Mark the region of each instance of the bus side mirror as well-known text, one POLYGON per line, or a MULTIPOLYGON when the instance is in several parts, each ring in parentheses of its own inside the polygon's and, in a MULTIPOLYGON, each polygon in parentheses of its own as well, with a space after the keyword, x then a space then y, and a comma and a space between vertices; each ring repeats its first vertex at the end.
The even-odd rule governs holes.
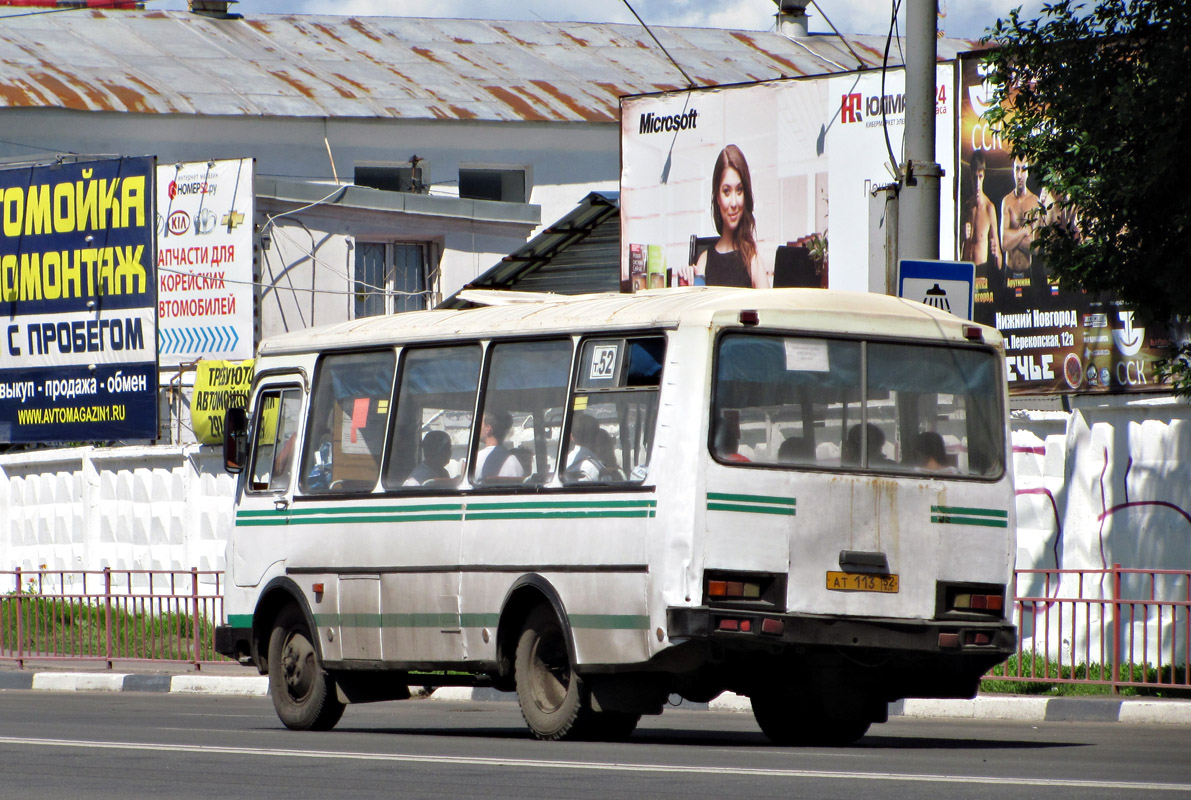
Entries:
POLYGON ((248 416, 245 408, 237 406, 227 408, 225 416, 223 449, 224 453, 225 469, 229 474, 240 474, 246 465, 248 453, 248 416))

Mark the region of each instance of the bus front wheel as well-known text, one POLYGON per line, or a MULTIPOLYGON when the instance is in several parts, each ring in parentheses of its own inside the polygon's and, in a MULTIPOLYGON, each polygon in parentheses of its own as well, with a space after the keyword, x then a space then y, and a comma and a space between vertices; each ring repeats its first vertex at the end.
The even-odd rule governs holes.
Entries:
POLYGON ((535 736, 540 739, 554 741, 577 736, 583 726, 584 717, 589 713, 580 679, 574 672, 570 661, 565 632, 552 611, 547 606, 538 606, 527 618, 516 648, 515 680, 518 699, 523 718, 535 736))
POLYGON ((303 615, 295 606, 285 607, 277 617, 269 639, 268 652, 269 689, 277 715, 286 727, 296 730, 331 730, 341 717, 346 707, 338 699, 333 681, 326 673, 319 662, 310 631, 303 615))

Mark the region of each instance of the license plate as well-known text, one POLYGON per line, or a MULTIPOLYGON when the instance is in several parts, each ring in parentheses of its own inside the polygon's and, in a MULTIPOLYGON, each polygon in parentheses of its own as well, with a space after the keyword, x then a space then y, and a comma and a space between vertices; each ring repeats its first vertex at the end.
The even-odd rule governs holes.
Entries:
POLYGON ((826 589, 834 591, 844 591, 890 593, 899 593, 899 575, 887 575, 864 574, 828 571, 826 575, 826 589))

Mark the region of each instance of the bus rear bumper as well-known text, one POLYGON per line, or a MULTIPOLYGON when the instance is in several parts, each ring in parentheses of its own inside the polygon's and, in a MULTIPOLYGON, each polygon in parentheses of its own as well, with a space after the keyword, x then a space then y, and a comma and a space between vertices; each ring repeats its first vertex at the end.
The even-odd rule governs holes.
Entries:
POLYGON ((797 647, 831 647, 946 654, 982 654, 1004 658, 1016 651, 1017 627, 1003 620, 935 620, 821 616, 817 615, 765 613, 702 607, 676 607, 667 610, 669 639, 676 642, 684 640, 710 640, 730 649, 735 645, 785 645, 797 647))

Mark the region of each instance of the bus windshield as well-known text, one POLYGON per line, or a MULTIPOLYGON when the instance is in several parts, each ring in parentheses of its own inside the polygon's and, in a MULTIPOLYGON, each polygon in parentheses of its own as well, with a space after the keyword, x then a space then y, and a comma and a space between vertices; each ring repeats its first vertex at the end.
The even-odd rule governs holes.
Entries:
POLYGON ((733 333, 719 339, 711 439, 712 454, 722 463, 994 479, 1004 474, 1004 436, 999 363, 995 354, 983 348, 894 342, 733 333))

